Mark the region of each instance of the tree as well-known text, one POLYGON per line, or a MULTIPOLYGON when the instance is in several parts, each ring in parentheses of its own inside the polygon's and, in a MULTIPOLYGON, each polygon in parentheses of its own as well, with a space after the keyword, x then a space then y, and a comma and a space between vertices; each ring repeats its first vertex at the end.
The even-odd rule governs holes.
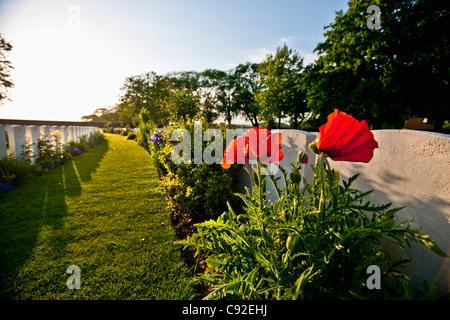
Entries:
POLYGON ((335 108, 339 108, 356 117, 366 119, 374 129, 385 128, 402 128, 405 120, 414 115, 444 120, 450 118, 448 105, 449 91, 449 48, 448 41, 449 11, 444 2, 433 0, 393 0, 387 1, 349 0, 347 12, 340 11, 336 13, 335 21, 325 28, 325 40, 317 45, 315 51, 320 55, 316 65, 308 67, 305 77, 304 86, 307 91, 308 107, 319 121, 323 122, 328 114, 335 108), (369 29, 367 23, 371 13, 367 13, 367 8, 373 4, 378 5, 381 11, 381 28, 369 29))
POLYGON ((190 120, 194 120, 198 116, 200 112, 200 106, 199 99, 193 90, 184 87, 180 89, 171 90, 169 87, 168 90, 170 91, 169 96, 165 101, 163 105, 164 105, 168 112, 172 121, 179 123, 180 121, 185 123, 190 120))
MULTIPOLYGON (((385 46, 385 40, 380 36, 381 30, 369 30, 366 25, 368 16, 365 9, 371 4, 367 1, 349 1, 349 8, 345 14, 342 10, 336 13, 335 22, 325 27, 325 41, 318 44, 315 51, 320 55, 316 65, 310 67, 306 73, 304 85, 307 92, 308 107, 320 123, 326 121, 326 116, 335 108, 339 108, 356 117, 366 119, 371 124, 377 127, 376 121, 383 112, 387 104, 382 100, 388 99, 378 79, 384 70, 385 63, 384 58, 381 54, 381 47, 385 46)), ((391 112, 388 117, 396 120, 399 116, 399 112, 391 112)))
POLYGON ((239 64, 234 70, 233 75, 235 86, 234 93, 232 99, 233 110, 244 115, 247 120, 251 122, 253 127, 258 127, 259 106, 255 98, 255 93, 260 89, 258 68, 258 64, 254 63, 248 63, 244 64, 239 64))
POLYGON ((120 96, 118 108, 124 117, 130 117, 136 124, 139 120, 139 115, 142 108, 148 110, 151 116, 151 121, 155 124, 159 124, 166 121, 165 120, 168 116, 167 110, 162 107, 162 103, 169 94, 167 88, 170 82, 170 78, 164 76, 158 75, 154 72, 150 72, 139 75, 133 76, 127 78, 122 88, 123 94, 120 96))
POLYGON ((307 110, 304 90, 301 84, 303 67, 303 60, 297 52, 294 52, 285 45, 281 48, 277 48, 275 56, 270 54, 266 58, 258 67, 262 88, 256 93, 255 98, 261 109, 260 115, 264 120, 269 121, 274 118, 278 118, 278 127, 280 127, 281 119, 289 116, 295 129, 299 124, 298 119, 302 120, 307 110))
POLYGON ((14 84, 10 78, 10 70, 14 68, 11 63, 8 59, 8 55, 10 51, 11 51, 13 47, 10 43, 6 41, 2 34, 0 34, 0 106, 5 99, 11 100, 7 96, 9 88, 13 88, 14 84))
POLYGON ((201 74, 199 92, 201 98, 202 110, 202 117, 207 123, 211 123, 218 118, 220 114, 220 110, 218 109, 219 101, 218 89, 221 83, 227 76, 226 72, 220 70, 214 69, 205 69, 201 74))
POLYGON ((127 122, 127 123, 131 122, 131 118, 127 118, 120 114, 118 108, 117 104, 116 106, 109 107, 105 107, 97 108, 92 114, 83 116, 81 121, 88 121, 109 122, 122 122, 120 121, 127 122))
POLYGON ((390 95, 395 97, 401 103, 399 107, 405 112, 405 119, 414 116, 427 118, 435 123, 435 130, 440 130, 444 120, 450 120, 450 36, 448 31, 450 27, 450 12, 448 3, 439 0, 397 1, 392 2, 386 1, 381 8, 388 13, 384 19, 384 26, 388 36, 388 44, 384 54, 390 58, 389 61, 390 75, 382 80, 390 95))
POLYGON ((217 92, 216 93, 218 99, 217 110, 220 115, 224 116, 228 124, 231 124, 232 119, 237 115, 235 108, 235 106, 232 102, 235 89, 235 80, 230 73, 222 72, 223 75, 219 78, 219 82, 216 88, 217 92))
POLYGON ((189 88, 193 91, 198 91, 201 86, 201 73, 194 71, 180 71, 182 72, 177 72, 166 74, 165 78, 169 80, 171 88, 181 89, 183 88, 189 88))
POLYGON ((232 119, 237 115, 232 102, 235 89, 235 80, 230 72, 214 69, 207 69, 202 72, 201 91, 203 106, 203 112, 208 122, 212 119, 216 118, 219 116, 223 116, 228 124, 231 124, 232 119))

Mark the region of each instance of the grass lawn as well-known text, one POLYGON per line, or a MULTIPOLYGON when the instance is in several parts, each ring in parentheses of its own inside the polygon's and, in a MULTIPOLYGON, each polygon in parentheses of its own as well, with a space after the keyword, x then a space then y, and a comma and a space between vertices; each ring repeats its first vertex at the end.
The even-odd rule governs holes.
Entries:
POLYGON ((147 152, 133 141, 127 140, 123 136, 107 134, 105 140, 91 151, 11 192, 0 194, 0 298, 7 299, 188 299, 193 297, 194 291, 187 283, 192 278, 181 257, 179 247, 173 244, 174 234, 164 200, 158 190, 158 178, 147 152), (69 276, 65 270, 71 265, 77 265, 81 270, 81 289, 68 290, 66 283, 69 276))

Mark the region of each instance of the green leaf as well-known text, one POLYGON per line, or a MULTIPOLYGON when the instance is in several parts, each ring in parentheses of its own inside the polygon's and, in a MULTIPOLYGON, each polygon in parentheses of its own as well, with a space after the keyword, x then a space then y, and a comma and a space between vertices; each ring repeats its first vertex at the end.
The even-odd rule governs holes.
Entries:
POLYGON ((372 300, 368 297, 366 297, 359 294, 351 290, 349 290, 349 293, 356 298, 360 300, 372 300))
POLYGON ((429 248, 434 252, 437 254, 442 257, 448 257, 448 255, 437 245, 435 241, 429 238, 430 236, 428 235, 422 234, 418 236, 419 240, 419 242, 423 244, 429 248))
POLYGON ((302 299, 304 298, 303 289, 305 286, 309 281, 312 276, 312 272, 314 268, 314 264, 312 266, 303 271, 295 283, 295 289, 292 295, 292 300, 297 300, 299 295, 302 299))
POLYGON ((348 179, 348 182, 344 181, 343 182, 344 186, 346 190, 350 188, 350 187, 357 178, 359 177, 360 173, 358 173, 348 179))
POLYGON ((404 291, 405 295, 408 300, 413 300, 414 298, 414 292, 408 282, 406 278, 404 277, 402 277, 401 281, 401 285, 404 291))
POLYGON ((206 263, 214 267, 215 268, 220 268, 226 265, 227 263, 228 262, 217 259, 212 258, 208 258, 207 260, 206 258, 206 263))

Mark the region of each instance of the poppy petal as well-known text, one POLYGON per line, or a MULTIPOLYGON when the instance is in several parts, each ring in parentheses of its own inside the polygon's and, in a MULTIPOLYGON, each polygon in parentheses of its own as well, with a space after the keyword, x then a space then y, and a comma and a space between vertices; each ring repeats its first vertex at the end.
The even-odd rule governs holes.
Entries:
POLYGON ((374 139, 372 132, 369 129, 365 120, 360 122, 351 116, 336 109, 333 113, 328 116, 328 122, 319 128, 320 132, 315 142, 317 148, 329 156, 333 160, 338 161, 369 162, 373 156, 373 149, 378 148, 378 144, 374 139))

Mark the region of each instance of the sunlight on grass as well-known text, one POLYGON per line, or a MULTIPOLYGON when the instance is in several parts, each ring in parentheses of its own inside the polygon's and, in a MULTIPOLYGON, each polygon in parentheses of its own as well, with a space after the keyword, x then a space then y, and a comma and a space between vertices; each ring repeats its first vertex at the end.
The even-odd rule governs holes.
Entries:
POLYGON ((75 173, 79 183, 81 184, 82 180, 81 182, 81 178, 76 165, 75 162, 76 161, 72 161, 72 163, 74 170, 75 173))
POLYGON ((117 135, 107 135, 106 141, 87 153, 61 167, 51 171, 22 187, 0 196, 0 297, 8 299, 188 299, 193 297, 193 289, 188 285, 191 275, 180 257, 180 248, 173 245, 174 235, 165 203, 157 189, 158 181, 157 175, 146 151, 134 142, 117 135), (78 265, 81 270, 81 290, 69 290, 65 284, 69 275, 65 272, 69 265, 78 265))

